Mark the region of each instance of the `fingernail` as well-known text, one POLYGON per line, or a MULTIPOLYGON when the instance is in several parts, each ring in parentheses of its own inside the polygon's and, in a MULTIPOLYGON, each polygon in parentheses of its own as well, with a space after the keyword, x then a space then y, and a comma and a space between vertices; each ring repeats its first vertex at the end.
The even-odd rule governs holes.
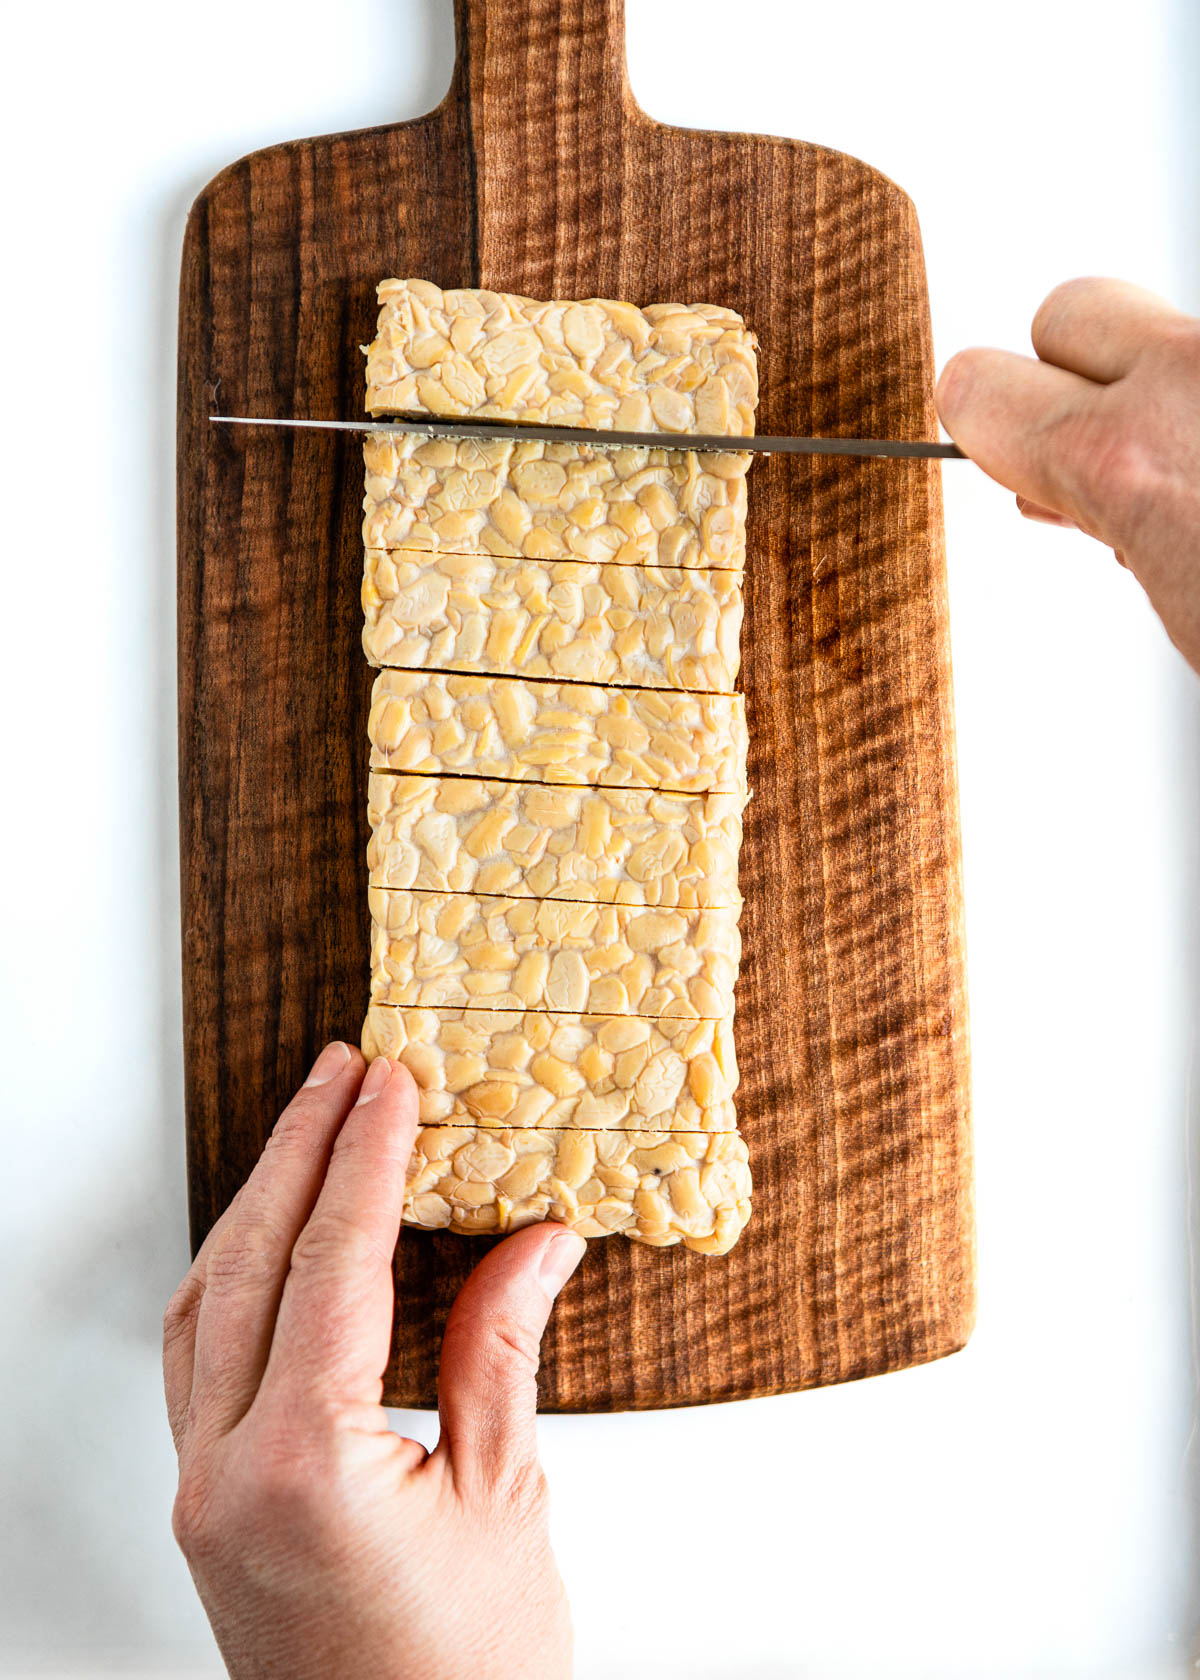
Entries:
POLYGON ((329 1082, 344 1070, 350 1059, 351 1053, 348 1045, 340 1041, 335 1041, 326 1045, 318 1057, 303 1088, 319 1086, 329 1082))
POLYGON ((393 1065, 389 1058, 382 1056, 372 1061, 363 1080, 355 1106, 360 1106, 371 1101, 385 1088, 391 1077, 393 1065))
POLYGON ((565 1230, 543 1249, 539 1275, 539 1279, 543 1287, 552 1298, 556 1296, 580 1263, 586 1248, 586 1241, 574 1231, 565 1230))
POLYGON ((1075 521, 1055 510, 1050 509, 1023 496, 1017 494, 1016 501, 1020 515, 1031 521, 1066 528, 1077 528, 1075 521))

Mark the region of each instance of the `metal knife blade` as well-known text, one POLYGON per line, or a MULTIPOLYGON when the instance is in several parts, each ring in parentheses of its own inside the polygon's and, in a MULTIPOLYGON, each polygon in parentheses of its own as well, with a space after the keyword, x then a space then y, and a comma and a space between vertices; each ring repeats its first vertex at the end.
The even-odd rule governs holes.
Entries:
POLYGON ((581 444, 597 448, 653 447, 705 452, 747 451, 756 453, 901 458, 966 459, 954 443, 922 440, 878 440, 832 437, 807 438, 763 435, 746 437, 625 431, 595 431, 579 428, 521 424, 427 420, 348 421, 268 418, 211 414, 212 423, 435 437, 441 436, 480 441, 536 441, 581 444))

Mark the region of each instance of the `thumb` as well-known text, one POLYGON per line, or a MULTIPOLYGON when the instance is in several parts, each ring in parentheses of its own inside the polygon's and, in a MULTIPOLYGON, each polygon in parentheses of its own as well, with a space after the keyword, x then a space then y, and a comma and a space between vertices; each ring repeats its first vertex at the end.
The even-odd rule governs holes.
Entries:
POLYGON ((955 354, 946 365, 937 384, 936 402, 940 420, 957 445, 990 477, 1026 500, 1087 527, 1085 504, 1092 451, 1082 442, 1090 433, 1089 417, 1096 415, 1096 397, 1101 388, 1080 375, 1042 361, 996 349, 968 349, 955 354))
POLYGON ((577 1233, 551 1222, 525 1228, 493 1249, 471 1274, 450 1311, 443 1339, 439 1380, 439 1408, 442 1436, 456 1478, 479 1479, 489 1485, 536 1459, 536 1382, 541 1338, 556 1296, 581 1259, 587 1244, 577 1233))

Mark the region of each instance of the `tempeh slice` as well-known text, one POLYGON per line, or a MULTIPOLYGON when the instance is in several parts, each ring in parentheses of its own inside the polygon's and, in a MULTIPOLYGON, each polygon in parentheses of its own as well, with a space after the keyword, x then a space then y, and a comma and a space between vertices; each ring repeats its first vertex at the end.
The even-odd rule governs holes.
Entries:
POLYGON ((682 794, 642 789, 593 788, 374 772, 369 776, 369 880, 377 886, 687 908, 732 906, 740 903, 737 883, 744 800, 739 793, 682 794))
POLYGON ((587 1238, 619 1233, 656 1247, 677 1244, 708 1254, 723 1254, 733 1246, 750 1215, 751 1179, 745 1142, 736 1132, 688 1133, 420 1126, 409 1166, 403 1218, 409 1224, 470 1234, 500 1233, 546 1219, 568 1224, 587 1238))
POLYGON ((609 429, 744 436, 753 434, 758 385, 754 337, 734 310, 707 304, 655 303, 643 309, 615 300, 539 301, 516 295, 476 289, 442 290, 426 280, 392 278, 378 284, 378 334, 367 350, 367 410, 374 414, 426 414, 609 429))
POLYGON ((734 1094, 738 1080, 731 1019, 720 1021, 454 1008, 424 1009, 371 1004, 364 1026, 361 1045, 368 1060, 382 1054, 404 1062, 419 1086, 419 1119, 426 1124, 707 1132, 735 1130, 734 1094))
POLYGON ((371 886, 368 897, 372 919, 371 994, 373 1001, 409 1006, 454 1006, 721 1019, 731 1015, 740 956, 739 908, 675 910, 566 901, 391 890, 371 886))
POLYGON ((524 680, 520 678, 383 670, 374 683, 369 723, 372 768, 588 785, 657 787, 684 792, 745 792, 746 734, 744 703, 740 695, 711 695, 524 680))
POLYGON ((652 688, 732 693, 739 666, 743 605, 739 574, 732 572, 594 565, 574 561, 540 562, 521 558, 367 549, 361 598, 365 619, 362 648, 373 666, 503 674, 652 688))
POLYGON ((368 434, 364 447, 366 474, 363 534, 365 547, 518 555, 539 559, 573 559, 602 563, 741 570, 745 561, 746 472, 752 457, 745 452, 702 453, 654 448, 601 449, 536 441, 508 442, 382 434, 368 434))

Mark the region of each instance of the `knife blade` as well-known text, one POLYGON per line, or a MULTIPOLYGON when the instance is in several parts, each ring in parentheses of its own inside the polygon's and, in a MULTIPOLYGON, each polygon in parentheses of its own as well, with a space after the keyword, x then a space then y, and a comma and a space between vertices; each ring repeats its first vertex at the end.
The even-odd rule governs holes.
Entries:
POLYGON ((880 440, 832 437, 809 438, 765 435, 742 437, 680 433, 587 430, 580 428, 500 422, 463 422, 428 419, 373 421, 350 421, 210 415, 212 424, 277 427, 463 439, 478 441, 538 441, 585 445, 597 448, 651 447, 704 452, 741 452, 910 459, 966 459, 954 443, 928 440, 880 440))

